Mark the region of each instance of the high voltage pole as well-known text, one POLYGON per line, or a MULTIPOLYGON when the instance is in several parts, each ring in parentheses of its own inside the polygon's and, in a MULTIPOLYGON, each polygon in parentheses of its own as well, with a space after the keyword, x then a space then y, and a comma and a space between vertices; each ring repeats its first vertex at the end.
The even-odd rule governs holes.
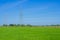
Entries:
POLYGON ((22 26, 23 22, 23 10, 22 5, 21 3, 20 10, 20 23, 22 26))
MULTIPOLYGON (((23 23, 23 7, 22 3, 19 3, 19 24, 22 25, 23 23)), ((7 20, 8 22, 7 17, 8 15, 6 13, 4 16, 4 24, 7 24, 7 20)), ((22 0, 22 2, 23 2, 23 1, 22 0)))
POLYGON ((19 16, 20 25, 24 24, 23 23, 23 7, 22 3, 20 3, 20 7, 19 16))

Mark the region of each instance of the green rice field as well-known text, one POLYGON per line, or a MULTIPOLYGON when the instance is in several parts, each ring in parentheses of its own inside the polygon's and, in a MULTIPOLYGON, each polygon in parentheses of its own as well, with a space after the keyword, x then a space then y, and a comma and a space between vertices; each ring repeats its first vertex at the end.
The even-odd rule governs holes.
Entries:
POLYGON ((60 40, 60 28, 58 27, 59 28, 53 27, 0 27, 0 40, 60 40))

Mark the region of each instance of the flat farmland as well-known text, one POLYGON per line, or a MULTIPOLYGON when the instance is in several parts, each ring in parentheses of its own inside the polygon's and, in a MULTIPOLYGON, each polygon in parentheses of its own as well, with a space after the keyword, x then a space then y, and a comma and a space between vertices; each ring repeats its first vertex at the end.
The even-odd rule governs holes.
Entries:
POLYGON ((60 28, 52 27, 0 27, 0 40, 60 40, 60 28))

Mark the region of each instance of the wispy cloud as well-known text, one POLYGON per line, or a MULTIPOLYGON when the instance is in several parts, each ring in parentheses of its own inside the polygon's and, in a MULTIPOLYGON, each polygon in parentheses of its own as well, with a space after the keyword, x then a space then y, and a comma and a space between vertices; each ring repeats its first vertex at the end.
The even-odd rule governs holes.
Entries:
POLYGON ((37 8, 31 8, 25 9, 23 10, 26 15, 26 13, 29 14, 27 13, 34 14, 32 13, 43 12, 41 11, 45 12, 45 9, 47 13, 48 7, 39 7, 37 8))
POLYGON ((3 10, 5 10, 13 7, 17 7, 15 6, 19 5, 20 2, 15 2, 11 3, 7 3, 1 6, 0 7, 1 12, 3 10))
MULTIPOLYGON (((18 0, 15 2, 9 3, 3 4, 5 5, 0 6, 0 10, 3 10, 14 7, 18 5, 27 1, 29 0, 18 0)), ((4 1, 6 0, 2 0, 4 1)))

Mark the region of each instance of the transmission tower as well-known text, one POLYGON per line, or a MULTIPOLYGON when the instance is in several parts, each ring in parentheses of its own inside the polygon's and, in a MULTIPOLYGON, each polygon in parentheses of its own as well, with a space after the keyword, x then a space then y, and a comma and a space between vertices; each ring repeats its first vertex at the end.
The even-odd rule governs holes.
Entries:
POLYGON ((20 22, 21 26, 23 23, 23 7, 21 2, 20 8, 20 12, 19 17, 20 15, 19 19, 20 17, 20 22))

